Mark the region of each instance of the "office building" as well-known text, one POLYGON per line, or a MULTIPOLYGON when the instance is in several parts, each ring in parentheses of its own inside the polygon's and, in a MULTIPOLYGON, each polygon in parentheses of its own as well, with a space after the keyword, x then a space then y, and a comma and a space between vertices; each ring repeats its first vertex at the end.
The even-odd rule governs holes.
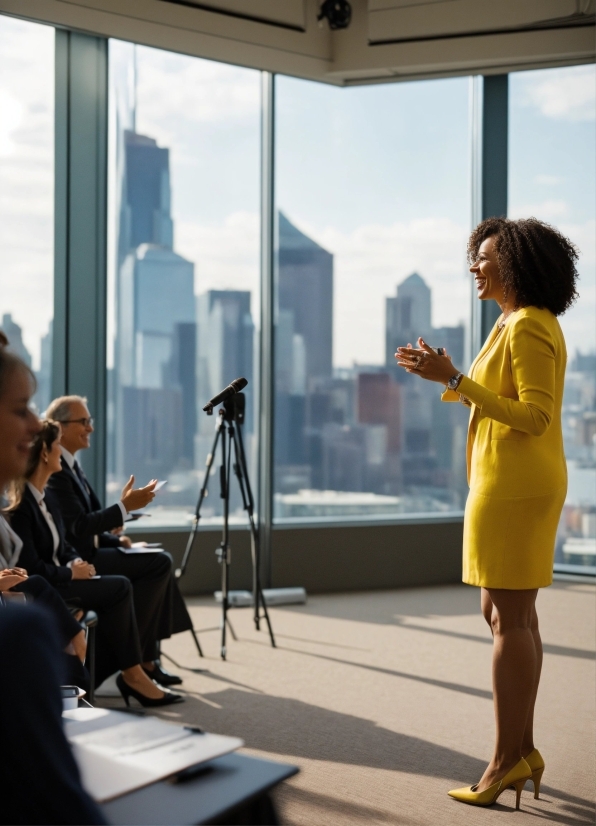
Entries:
POLYGON ((304 343, 307 381, 332 378, 333 323, 333 255, 295 227, 283 213, 278 212, 278 310, 292 313, 294 332, 302 337, 304 343))
MULTIPOLYGON (((197 389, 200 408, 238 377, 247 378, 248 384, 244 391, 246 406, 244 431, 248 433, 253 433, 254 412, 254 324, 251 312, 251 294, 247 291, 223 290, 211 290, 196 299, 196 311, 198 335, 197 342, 197 389)), ((201 430, 212 430, 211 421, 201 412, 200 416, 201 430)))

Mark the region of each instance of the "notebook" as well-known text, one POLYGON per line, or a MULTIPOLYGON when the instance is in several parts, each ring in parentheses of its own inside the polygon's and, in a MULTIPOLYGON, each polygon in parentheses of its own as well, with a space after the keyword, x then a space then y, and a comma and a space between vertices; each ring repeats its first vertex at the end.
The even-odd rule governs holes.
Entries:
POLYGON ((237 738, 208 733, 202 733, 169 723, 154 717, 138 717, 122 712, 96 708, 79 708, 63 712, 65 731, 81 773, 83 785, 96 802, 102 803, 177 773, 189 767, 203 763, 238 749, 244 742, 237 738))

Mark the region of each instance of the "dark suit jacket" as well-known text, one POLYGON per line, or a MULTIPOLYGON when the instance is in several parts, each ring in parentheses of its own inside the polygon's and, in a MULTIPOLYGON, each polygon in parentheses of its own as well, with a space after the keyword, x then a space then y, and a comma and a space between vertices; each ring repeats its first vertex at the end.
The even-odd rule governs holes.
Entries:
POLYGON ((2 734, 2 764, 0 785, 2 792, 0 824, 106 824, 103 814, 82 787, 78 768, 64 733, 62 725, 62 702, 59 687, 67 676, 61 667, 65 658, 61 656, 58 633, 52 616, 37 605, 22 607, 10 606, 0 609, 0 662, 4 678, 0 680, 0 730, 2 734))
POLYGON ((55 494, 66 529, 66 539, 86 561, 92 561, 96 553, 94 538, 98 534, 100 547, 118 547, 120 543, 118 537, 108 532, 114 528, 121 527, 123 523, 121 510, 118 504, 102 509, 100 501, 90 486, 88 490, 81 482, 76 474, 62 457, 62 471, 51 476, 47 486, 55 494))
POLYGON ((10 522, 12 528, 23 541, 23 546, 18 562, 19 566, 25 568, 31 575, 36 574, 41 576, 53 585, 63 584, 72 581, 72 571, 65 565, 80 556, 64 539, 64 527, 58 505, 51 491, 46 490, 45 504, 53 519, 60 537, 60 543, 57 554, 61 566, 56 566, 53 560, 54 550, 54 541, 47 522, 31 491, 26 486, 21 502, 16 510, 11 513, 10 522))

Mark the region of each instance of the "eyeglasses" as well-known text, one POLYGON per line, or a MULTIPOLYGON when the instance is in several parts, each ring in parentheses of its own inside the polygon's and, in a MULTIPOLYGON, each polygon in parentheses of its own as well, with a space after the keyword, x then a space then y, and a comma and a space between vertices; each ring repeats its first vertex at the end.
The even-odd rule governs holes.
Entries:
POLYGON ((93 426, 94 422, 93 416, 88 418, 82 418, 74 420, 64 420, 59 423, 62 424, 77 423, 83 425, 84 427, 88 427, 93 426))

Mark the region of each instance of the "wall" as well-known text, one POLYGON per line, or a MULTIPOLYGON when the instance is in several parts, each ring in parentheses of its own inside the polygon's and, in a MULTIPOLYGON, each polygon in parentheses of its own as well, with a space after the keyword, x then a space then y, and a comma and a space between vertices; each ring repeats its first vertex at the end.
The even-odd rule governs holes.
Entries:
MULTIPOLYGON (((461 581, 461 556, 463 525, 461 517, 445 522, 428 521, 416 524, 369 524, 275 528, 273 534, 272 587, 304 586, 309 593, 392 588, 452 583, 461 581)), ((214 554, 222 536, 220 531, 200 529, 186 574, 180 584, 185 595, 209 594, 221 587, 221 569, 214 554)), ((230 542, 232 563, 230 571, 230 588, 251 589, 250 536, 247 529, 232 529, 230 542)), ((134 540, 160 541, 173 556, 176 567, 180 564, 188 536, 187 532, 157 530, 150 534, 134 533, 134 540)))

